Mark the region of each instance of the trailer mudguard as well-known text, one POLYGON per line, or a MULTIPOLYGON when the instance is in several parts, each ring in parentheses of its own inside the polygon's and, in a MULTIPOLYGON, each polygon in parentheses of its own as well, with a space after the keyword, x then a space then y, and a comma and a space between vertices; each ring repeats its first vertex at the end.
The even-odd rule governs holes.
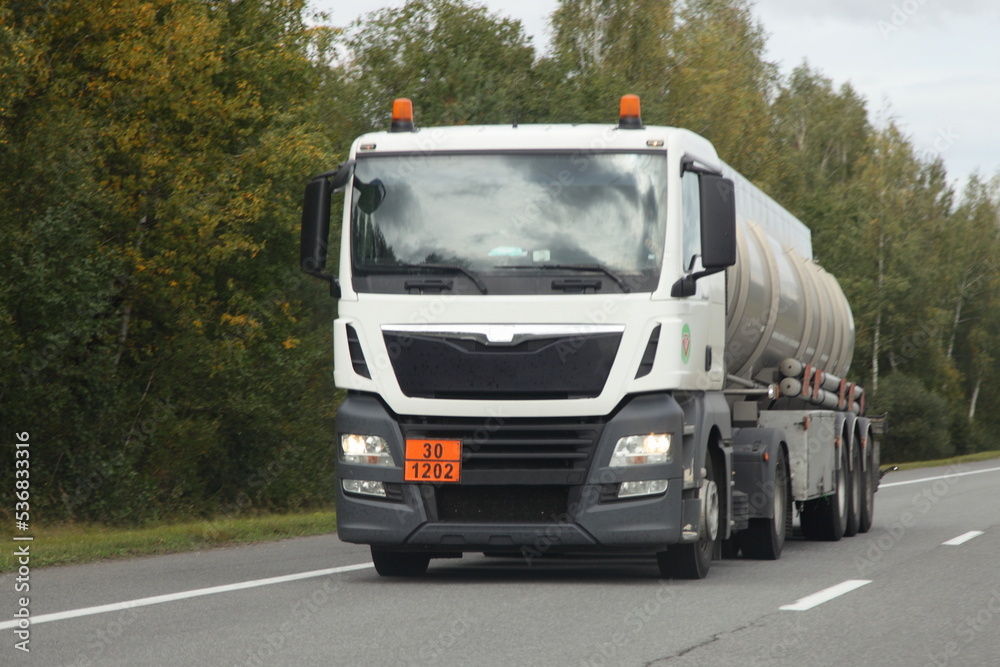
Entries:
POLYGON ((749 501, 749 518, 774 518, 774 508, 775 472, 779 449, 783 447, 784 433, 780 429, 750 427, 735 430, 733 438, 733 450, 734 490, 747 494, 749 501))

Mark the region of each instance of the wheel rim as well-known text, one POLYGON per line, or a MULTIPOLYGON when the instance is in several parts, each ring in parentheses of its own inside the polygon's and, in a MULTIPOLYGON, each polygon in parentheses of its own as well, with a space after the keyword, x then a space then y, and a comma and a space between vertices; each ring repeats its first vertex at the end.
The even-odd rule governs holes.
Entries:
POLYGON ((712 480, 705 480, 705 501, 703 506, 705 514, 702 524, 706 530, 705 541, 709 543, 715 540, 718 534, 719 522, 719 502, 717 484, 712 480))

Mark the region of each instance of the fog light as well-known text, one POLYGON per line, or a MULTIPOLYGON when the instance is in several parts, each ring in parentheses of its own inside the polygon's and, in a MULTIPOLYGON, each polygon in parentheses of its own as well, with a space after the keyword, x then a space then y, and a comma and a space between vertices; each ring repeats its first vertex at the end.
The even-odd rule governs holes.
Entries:
POLYGON ((666 433, 660 434, 651 433, 647 435, 634 435, 620 438, 616 444, 610 463, 611 467, 625 467, 639 465, 661 464, 670 462, 672 458, 671 441, 671 434, 666 433))
POLYGON ((342 483, 343 489, 346 493, 374 496, 386 498, 386 492, 383 482, 379 481, 344 479, 342 483))
POLYGON ((624 498, 660 494, 664 493, 668 487, 668 480, 654 480, 632 481, 623 482, 620 487, 618 493, 618 499, 624 498))
POLYGON ((380 436, 351 434, 342 434, 339 455, 341 461, 347 463, 363 464, 383 466, 393 466, 394 462, 386 440, 380 436))

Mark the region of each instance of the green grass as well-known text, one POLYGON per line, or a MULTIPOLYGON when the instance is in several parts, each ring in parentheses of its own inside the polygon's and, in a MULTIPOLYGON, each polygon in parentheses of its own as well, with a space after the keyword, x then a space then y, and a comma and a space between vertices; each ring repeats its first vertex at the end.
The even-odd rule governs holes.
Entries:
POLYGON ((889 465, 897 465, 900 470, 905 470, 952 465, 989 460, 1000 458, 1000 450, 994 450, 948 458, 929 461, 900 463, 898 464, 882 464, 883 468, 889 465))
MULTIPOLYGON (((11 532, 5 531, 0 537, 6 544, 31 544, 31 567, 50 565, 93 562, 99 560, 190 551, 227 545, 269 541, 287 538, 332 533, 336 528, 335 512, 331 511, 314 511, 307 513, 287 514, 174 523, 137 528, 116 528, 90 524, 74 524, 33 527, 29 534, 35 538, 32 542, 13 543, 11 532)), ((12 571, 17 568, 12 548, 0 550, 0 572, 12 571)))

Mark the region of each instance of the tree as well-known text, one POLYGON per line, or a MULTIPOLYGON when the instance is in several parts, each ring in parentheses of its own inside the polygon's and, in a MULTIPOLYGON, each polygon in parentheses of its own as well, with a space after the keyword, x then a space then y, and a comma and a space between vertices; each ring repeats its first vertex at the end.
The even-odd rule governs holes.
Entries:
POLYGON ((953 451, 948 428, 949 410, 945 400, 925 387, 917 378, 903 373, 893 373, 886 378, 876 400, 875 410, 888 413, 890 417, 888 433, 881 440, 881 459, 886 462, 900 462, 939 459, 950 455, 953 451))
POLYGON ((527 94, 531 85, 534 51, 519 21, 492 15, 485 9, 454 0, 410 0, 400 9, 384 9, 359 20, 346 42, 345 78, 355 102, 355 115, 362 130, 388 127, 392 99, 407 96, 415 102, 418 125, 514 122, 519 97, 527 94))
POLYGON ((943 233, 939 245, 945 265, 942 310, 952 313, 948 329, 947 355, 963 375, 966 402, 961 413, 971 430, 970 437, 976 441, 969 444, 970 452, 988 444, 987 434, 994 431, 999 422, 991 410, 984 412, 978 408, 982 396, 996 396, 997 375, 995 371, 997 352, 1000 347, 1000 243, 1000 176, 987 183, 975 174, 966 187, 962 202, 953 215, 947 231, 943 233))
POLYGON ((668 106, 669 124, 690 129, 713 142, 721 158, 752 180, 764 184, 770 183, 775 167, 775 150, 773 146, 769 105, 777 80, 776 67, 764 60, 765 32, 759 21, 753 16, 751 3, 746 0, 689 0, 679 12, 672 49, 668 106))
POLYGON ((851 197, 858 202, 857 215, 852 222, 856 230, 847 236, 854 241, 853 268, 844 267, 842 278, 858 322, 858 352, 869 361, 871 390, 877 394, 881 370, 886 361, 893 370, 919 356, 922 360, 913 370, 930 386, 949 375, 941 360, 940 312, 934 308, 935 280, 928 268, 934 266, 931 242, 934 231, 947 211, 947 193, 941 190, 942 183, 933 173, 938 167, 921 163, 908 140, 893 124, 872 134, 868 153, 862 159, 851 197))
POLYGON ((660 0, 561 0, 551 19, 553 34, 553 55, 540 64, 541 75, 546 79, 545 94, 547 111, 542 119, 554 122, 612 122, 616 120, 616 101, 622 94, 638 94, 642 100, 644 121, 648 124, 665 124, 667 119, 667 100, 671 62, 670 47, 675 29, 674 4, 660 0))
POLYGON ((314 297, 293 263, 303 178, 321 164, 331 145, 310 109, 329 35, 303 23, 303 1, 217 3, 206 0, 121 0, 108 7, 90 2, 18 2, 6 15, 4 46, 25 64, 17 71, 25 91, 6 94, 4 168, 24 177, 0 185, 4 206, 0 221, 16 270, 4 276, 3 295, 3 375, 4 425, 37 423, 38 454, 52 466, 34 499, 43 516, 138 521, 166 512, 198 512, 236 496, 248 476, 278 459, 299 461, 261 485, 258 504, 328 498, 327 420, 332 416, 328 375, 322 372, 326 346, 303 344, 323 337, 312 317, 314 297))
POLYGON ((813 233, 815 257, 835 275, 851 274, 856 250, 843 232, 844 221, 858 214, 857 207, 865 204, 850 195, 859 173, 861 160, 868 155, 873 129, 868 119, 865 102, 848 83, 835 90, 832 81, 804 64, 795 69, 781 87, 771 109, 778 159, 776 176, 768 187, 772 195, 794 214, 808 223, 813 233))

